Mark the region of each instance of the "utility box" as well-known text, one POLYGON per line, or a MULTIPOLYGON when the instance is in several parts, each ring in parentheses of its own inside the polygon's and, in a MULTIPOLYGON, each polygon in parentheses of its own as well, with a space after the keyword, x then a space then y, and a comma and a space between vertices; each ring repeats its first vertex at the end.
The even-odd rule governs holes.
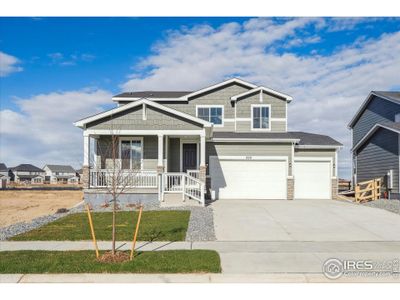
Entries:
POLYGON ((387 174, 387 186, 388 190, 392 190, 393 188, 393 170, 389 170, 389 172, 387 174))

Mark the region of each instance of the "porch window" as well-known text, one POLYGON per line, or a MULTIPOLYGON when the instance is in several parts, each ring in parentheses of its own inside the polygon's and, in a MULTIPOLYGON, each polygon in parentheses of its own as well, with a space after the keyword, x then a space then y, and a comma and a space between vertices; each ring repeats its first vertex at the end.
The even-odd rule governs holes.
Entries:
POLYGON ((138 170, 142 169, 142 154, 143 144, 141 139, 124 139, 120 141, 120 148, 121 168, 124 169, 131 169, 138 170))
POLYGON ((198 106, 197 109, 197 117, 204 120, 212 123, 216 125, 223 125, 223 106, 198 106))
POLYGON ((270 129, 270 123, 269 125, 270 119, 270 106, 268 105, 252 105, 252 129, 255 130, 266 130, 270 129))

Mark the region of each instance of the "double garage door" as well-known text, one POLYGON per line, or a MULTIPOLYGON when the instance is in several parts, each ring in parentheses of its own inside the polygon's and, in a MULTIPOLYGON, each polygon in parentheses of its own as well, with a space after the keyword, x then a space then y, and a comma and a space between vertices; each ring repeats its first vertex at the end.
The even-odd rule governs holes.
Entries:
MULTIPOLYGON (((250 159, 243 157, 239 157, 219 158, 211 155, 210 162, 211 190, 215 193, 216 199, 287 199, 287 176, 288 164, 286 159, 272 159, 252 157, 250 159)), ((293 174, 295 179, 294 194, 295 199, 331 199, 331 161, 295 160, 293 168, 293 174)))

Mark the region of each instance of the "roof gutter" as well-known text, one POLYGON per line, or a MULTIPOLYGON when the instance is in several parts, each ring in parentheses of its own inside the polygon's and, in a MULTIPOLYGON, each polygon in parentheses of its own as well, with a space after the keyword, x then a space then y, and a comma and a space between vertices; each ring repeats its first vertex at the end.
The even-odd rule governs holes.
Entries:
POLYGON ((215 142, 256 142, 279 143, 297 143, 301 140, 299 139, 277 139, 255 138, 214 138, 210 141, 215 142))

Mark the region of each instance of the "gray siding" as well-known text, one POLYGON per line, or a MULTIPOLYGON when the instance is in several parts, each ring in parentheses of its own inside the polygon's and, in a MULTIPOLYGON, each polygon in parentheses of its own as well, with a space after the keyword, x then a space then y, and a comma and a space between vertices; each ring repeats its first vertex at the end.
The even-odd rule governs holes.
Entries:
POLYGON ((179 172, 180 170, 180 138, 170 138, 169 141, 168 161, 168 172, 179 172))
POLYGON ((373 126, 377 123, 385 122, 390 121, 395 122, 395 115, 400 112, 400 105, 391 102, 383 99, 378 98, 375 96, 370 102, 363 113, 360 117, 356 123, 353 128, 353 146, 357 144, 373 126))
MULTIPOLYGON (((287 156, 289 161, 291 160, 291 153, 292 144, 282 144, 260 143, 210 143, 208 142, 206 146, 206 164, 209 165, 209 156, 287 156)), ((288 174, 291 175, 291 169, 288 174)), ((207 169, 207 175, 208 173, 208 167, 207 169)))
POLYGON ((109 129, 122 130, 126 129, 149 130, 168 130, 173 129, 190 130, 194 130, 202 128, 202 125, 190 121, 163 111, 151 107, 147 107, 147 120, 142 120, 142 108, 134 108, 101 120, 93 122, 87 125, 87 128, 96 129, 109 129))
POLYGON ((357 168, 357 182, 368 180, 385 176, 390 169, 393 169, 394 173, 394 192, 399 194, 399 161, 398 138, 398 134, 385 129, 379 129, 363 146, 358 149, 356 158, 357 168))
MULTIPOLYGON (((237 121, 236 124, 236 132, 251 132, 252 130, 251 125, 251 121, 237 121)), ((286 123, 283 121, 271 121, 271 132, 286 132, 286 123)))
POLYGON ((237 101, 237 118, 251 118, 251 104, 271 104, 271 118, 286 118, 286 107, 287 103, 286 100, 283 100, 265 93, 263 93, 263 102, 260 102, 260 98, 259 93, 255 93, 255 94, 248 96, 237 101))

